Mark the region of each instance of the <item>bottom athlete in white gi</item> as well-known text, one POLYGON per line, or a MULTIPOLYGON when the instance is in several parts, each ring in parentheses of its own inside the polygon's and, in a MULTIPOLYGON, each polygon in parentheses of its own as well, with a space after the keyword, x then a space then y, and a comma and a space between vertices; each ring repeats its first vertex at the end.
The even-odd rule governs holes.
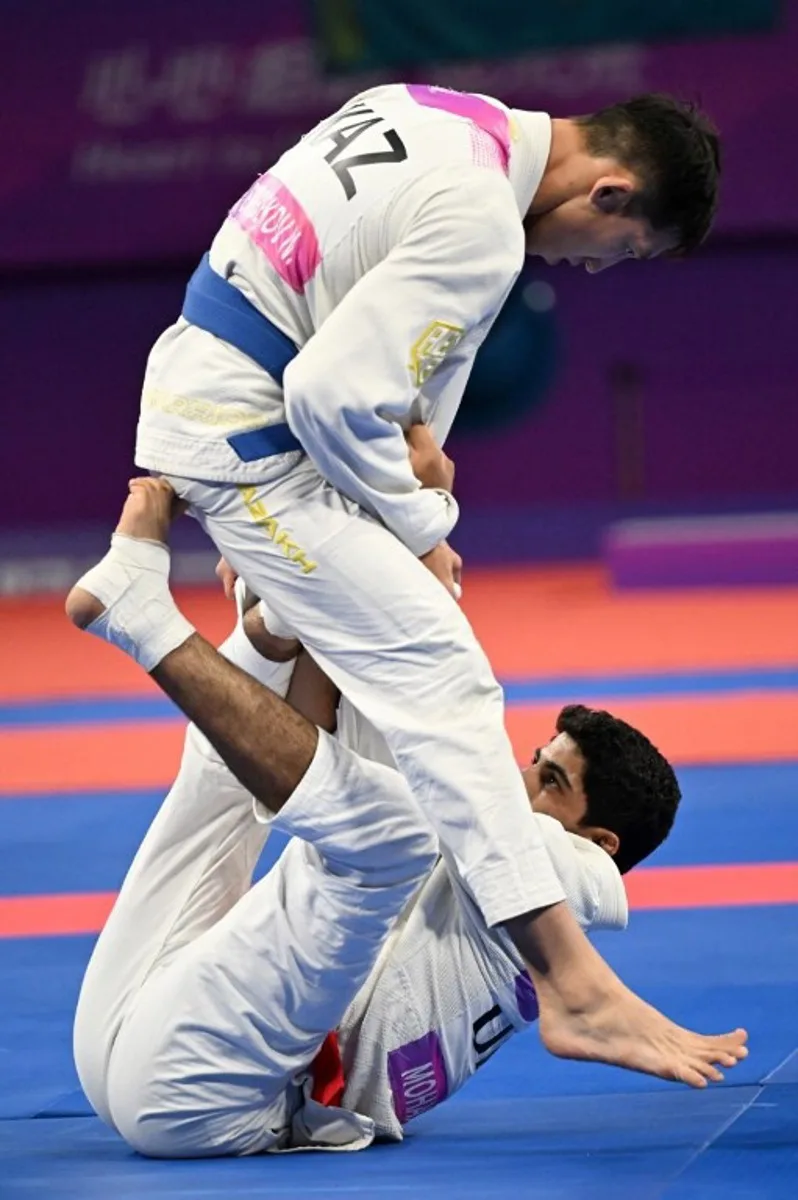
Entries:
MULTIPOLYGON (((253 648, 241 623, 224 648, 256 681, 204 643, 177 610, 168 592, 166 534, 172 492, 158 480, 136 481, 109 555, 71 593, 67 608, 73 620, 131 653, 192 719, 179 775, 132 866, 87 970, 76 1019, 75 1050, 80 1079, 93 1106, 136 1150, 155 1156, 237 1155, 304 1147, 360 1149, 379 1136, 400 1137, 403 1124, 456 1091, 498 1046, 537 1017, 536 999, 521 958, 504 931, 489 928, 398 771, 353 753, 343 741, 378 755, 385 750, 351 707, 341 712, 341 739, 333 739, 280 699, 277 691, 318 709, 326 685, 308 659, 270 664, 253 648), (277 866, 253 887, 252 872, 271 826, 294 835, 277 866)), ((629 866, 666 834, 679 796, 670 768, 642 736, 613 722, 614 745, 602 765, 581 754, 579 737, 599 752, 602 718, 576 708, 561 713, 561 731, 525 776, 537 823, 571 907, 582 927, 622 927, 626 920, 625 892, 611 854, 629 866), (614 755, 622 831, 584 822, 586 771, 606 768, 614 755)), ((699 1087, 721 1076, 714 1064, 732 1066, 746 1054, 742 1036, 693 1037, 674 1076, 699 1087)))

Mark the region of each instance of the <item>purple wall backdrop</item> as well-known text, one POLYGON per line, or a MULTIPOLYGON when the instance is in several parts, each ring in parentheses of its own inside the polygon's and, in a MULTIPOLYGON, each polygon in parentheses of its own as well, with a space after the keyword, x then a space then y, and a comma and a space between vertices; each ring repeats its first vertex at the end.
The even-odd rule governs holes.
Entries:
MULTIPOLYGON (((629 264, 595 278, 564 267, 544 273, 555 289, 565 336, 565 366, 544 408, 501 433, 452 437, 458 464, 458 491, 466 507, 589 504, 621 500, 710 504, 735 498, 755 504, 798 491, 794 449, 798 441, 798 341, 794 332, 796 249, 719 250, 683 264, 629 264), (619 364, 630 366, 639 382, 619 395, 614 379, 619 364)), ((183 272, 161 280, 67 283, 24 282, 0 286, 2 434, 0 441, 0 524, 12 526, 106 517, 114 512, 129 471, 140 381, 148 348, 157 333, 179 310, 183 272)))
MULTIPOLYGON (((262 0, 168 0, 139 0, 136 5, 94 0, 59 6, 48 0, 5 0, 0 79, 0 264, 100 261, 198 254, 226 208, 257 174, 300 134, 355 91, 392 77, 386 72, 326 80, 319 70, 300 4, 263 5, 262 0)), ((726 139, 726 187, 719 221, 722 230, 798 229, 798 157, 791 152, 798 95, 798 0, 785 0, 783 29, 771 34, 648 47, 632 44, 525 56, 499 63, 431 66, 422 78, 464 89, 499 95, 509 103, 564 114, 579 112, 637 91, 666 88, 701 98, 723 128, 726 139)))
POLYGON ((794 334, 795 289, 798 249, 787 251, 758 249, 720 251, 680 263, 627 264, 593 278, 568 268, 556 268, 545 275, 556 289, 565 336, 565 364, 559 380, 543 409, 503 434, 481 439, 454 439, 464 499, 488 504, 585 502, 643 498, 655 501, 717 499, 798 493, 794 448, 798 437, 798 341, 794 334), (618 366, 629 365, 639 381, 628 396, 614 381, 618 366))
MULTIPOLYGON (((798 86, 798 0, 785 0, 785 28, 778 34, 669 46, 619 46, 524 58, 499 65, 460 64, 428 72, 440 83, 500 94, 511 103, 575 112, 641 88, 662 87, 700 95, 722 125, 728 149, 720 229, 753 237, 781 232, 784 248, 715 246, 692 262, 620 267, 594 280, 570 270, 539 271, 555 288, 566 348, 565 365, 545 408, 500 434, 454 438, 459 492, 469 512, 537 506, 682 505, 765 504, 798 495, 794 448, 798 440, 798 348, 793 319, 798 252, 798 156, 791 153, 798 86)), ((208 0, 199 13, 193 0, 173 0, 151 21, 153 0, 142 0, 134 10, 91 0, 67 11, 42 0, 7 0, 0 79, 3 112, 0 185, 0 265, 198 257, 224 210, 258 168, 320 115, 373 79, 323 80, 297 6, 287 3, 267 13, 256 0, 208 0)), ((187 266, 173 274, 50 281, 8 274, 0 285, 0 528, 109 518, 129 472, 140 379, 149 344, 178 311, 187 266)))

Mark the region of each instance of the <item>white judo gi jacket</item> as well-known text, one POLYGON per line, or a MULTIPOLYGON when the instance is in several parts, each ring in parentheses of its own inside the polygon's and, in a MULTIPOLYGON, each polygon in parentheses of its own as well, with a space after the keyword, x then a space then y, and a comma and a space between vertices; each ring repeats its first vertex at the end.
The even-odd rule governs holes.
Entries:
MULTIPOLYGON (((500 928, 489 928, 455 869, 444 855, 402 915, 383 948, 371 975, 348 1009, 338 1031, 345 1084, 342 1107, 371 1119, 377 1138, 401 1140, 403 1125, 452 1096, 515 1034, 528 1028, 539 1017, 536 997, 525 965, 506 933, 500 928)), ((537 814, 539 830, 574 917, 584 931, 625 929, 628 921, 628 903, 623 880, 610 855, 587 839, 568 833, 554 818, 537 814)), ((377 761, 391 761, 381 737, 345 702, 340 711, 339 738, 344 744, 377 761)))
POLYGON ((231 484, 265 483, 289 471, 302 455, 297 451, 243 463, 225 439, 233 433, 286 422, 324 479, 385 524, 417 556, 448 536, 458 517, 456 501, 445 491, 422 490, 410 470, 403 433, 412 422, 425 421, 442 445, 454 420, 476 353, 520 271, 525 253, 522 220, 540 183, 550 151, 551 121, 546 114, 509 110, 497 100, 419 85, 388 85, 361 94, 296 144, 235 204, 212 244, 209 263, 295 344, 299 352, 285 372, 282 386, 238 349, 180 318, 155 344, 147 365, 136 449, 137 466, 173 476, 231 484))
MULTIPOLYGON (((372 1119, 378 1137, 399 1140, 406 1123, 452 1096, 499 1049, 538 1018, 537 1000, 524 964, 503 930, 488 928, 468 892, 442 859, 390 936, 371 977, 346 1014, 339 1032, 345 1082, 342 1106, 372 1119)), ((608 854, 588 840, 568 833, 552 817, 538 816, 539 827, 573 915, 584 930, 623 929, 628 919, 626 895, 620 874, 608 854)))

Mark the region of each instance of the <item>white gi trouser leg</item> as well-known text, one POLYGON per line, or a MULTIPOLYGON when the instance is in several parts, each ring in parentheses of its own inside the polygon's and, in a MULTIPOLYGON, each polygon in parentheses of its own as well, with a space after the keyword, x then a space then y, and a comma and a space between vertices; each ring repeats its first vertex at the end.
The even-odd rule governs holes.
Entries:
MULTIPOLYGON (((178 775, 134 858, 112 911, 97 942, 84 977, 75 1018, 74 1051, 80 1081, 92 1106, 107 1123, 112 1123, 107 1094, 108 1063, 115 1039, 132 1001, 155 967, 164 965, 176 952, 217 922, 249 890, 252 874, 269 833, 268 826, 252 820, 252 797, 230 773, 211 746, 193 725, 188 726, 178 775)), ((295 663, 270 663, 253 649, 240 623, 219 651, 283 698, 287 692, 295 663)))
POLYGON ((503 695, 463 613, 440 583, 395 537, 323 480, 306 459, 289 474, 258 488, 208 484, 169 478, 234 570, 298 636, 341 691, 385 737, 402 773, 491 926, 565 898, 533 818, 505 729, 503 695))
MULTIPOLYGON (((361 760, 323 734, 308 773, 271 824, 295 837, 269 875, 251 888, 251 874, 267 832, 254 818, 251 796, 232 778, 198 730, 189 727, 180 774, 137 856, 89 966, 82 990, 75 1025, 75 1055, 81 1082, 98 1113, 141 1153, 169 1157, 250 1154, 302 1141, 303 1089, 292 1082, 306 1071, 326 1034, 335 1027, 372 967, 389 927, 434 862, 435 842, 418 812, 408 805, 405 786, 394 771, 361 760)), ((341 1117, 326 1141, 367 1145, 369 1123, 341 1117)), ((286 689, 292 664, 273 665, 286 689)))

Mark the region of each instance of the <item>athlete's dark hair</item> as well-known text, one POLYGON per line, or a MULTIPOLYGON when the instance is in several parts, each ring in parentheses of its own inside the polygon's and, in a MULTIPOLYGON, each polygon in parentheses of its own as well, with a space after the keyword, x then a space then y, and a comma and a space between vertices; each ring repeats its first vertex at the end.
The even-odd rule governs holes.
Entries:
POLYGON ((678 240, 673 255, 687 254, 701 244, 710 230, 717 206, 721 159, 718 133, 708 117, 697 106, 660 93, 650 93, 602 109, 589 116, 578 118, 589 152, 596 157, 612 157, 637 175, 642 187, 628 211, 629 216, 643 216, 656 231, 672 231, 678 240))
POLYGON ((614 862, 624 874, 653 852, 666 838, 672 827, 681 795, 675 773, 666 759, 643 734, 625 722, 604 711, 591 709, 581 705, 567 705, 558 714, 556 731, 568 734, 579 748, 586 763, 583 784, 587 800, 587 812, 582 824, 600 826, 617 834, 621 844, 614 862))

